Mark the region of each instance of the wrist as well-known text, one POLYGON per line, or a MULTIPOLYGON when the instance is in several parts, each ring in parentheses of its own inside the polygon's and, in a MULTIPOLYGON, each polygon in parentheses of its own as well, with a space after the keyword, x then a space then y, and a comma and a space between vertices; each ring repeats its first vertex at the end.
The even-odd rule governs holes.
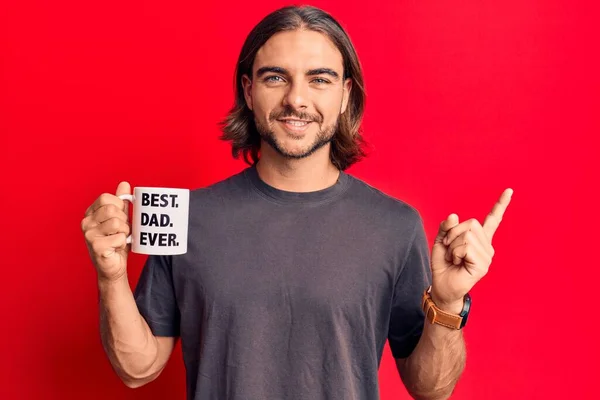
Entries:
POLYGON ((113 277, 109 278, 98 275, 97 278, 98 285, 100 289, 113 287, 117 286, 121 286, 125 284, 129 287, 129 283, 127 275, 128 274, 124 274, 117 277, 113 277))
POLYGON ((456 315, 460 314, 464 306, 464 298, 458 301, 450 302, 446 302, 442 301, 433 293, 431 293, 431 300, 435 303, 436 307, 445 312, 452 314, 456 314, 456 315))

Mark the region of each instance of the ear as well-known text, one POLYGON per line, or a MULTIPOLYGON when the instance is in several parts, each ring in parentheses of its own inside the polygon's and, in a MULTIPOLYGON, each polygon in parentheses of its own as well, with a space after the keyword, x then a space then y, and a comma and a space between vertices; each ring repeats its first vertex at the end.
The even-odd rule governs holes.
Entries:
POLYGON ((248 107, 251 111, 253 108, 252 99, 252 95, 251 91, 252 87, 252 82, 246 73, 242 77, 241 82, 243 89, 245 100, 248 107))
POLYGON ((351 90, 352 86, 352 80, 351 78, 347 78, 344 82, 343 89, 343 96, 341 110, 341 114, 343 114, 346 110, 349 100, 351 90))

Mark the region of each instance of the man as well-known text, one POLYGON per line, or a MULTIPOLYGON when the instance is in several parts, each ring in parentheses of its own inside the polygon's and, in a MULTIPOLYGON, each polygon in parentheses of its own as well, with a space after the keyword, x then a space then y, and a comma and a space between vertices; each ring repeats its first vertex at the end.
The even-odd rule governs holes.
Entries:
POLYGON ((98 275, 102 340, 110 361, 120 378, 130 387, 139 387, 159 377, 178 338, 182 338, 188 399, 375 399, 379 397, 377 372, 386 339, 396 360, 398 371, 411 396, 418 399, 446 399, 452 392, 466 362, 461 328, 468 312, 469 290, 487 271, 494 252, 490 241, 510 200, 511 190, 507 188, 482 226, 474 219, 460 223, 454 213, 442 222, 430 255, 421 217, 416 208, 384 194, 343 171, 363 156, 359 129, 365 103, 360 64, 350 40, 337 22, 326 13, 313 7, 287 7, 270 14, 253 29, 242 48, 236 73, 236 104, 222 125, 223 139, 232 141, 234 157, 242 154, 251 166, 216 185, 191 191, 188 253, 178 256, 149 256, 133 294, 127 282, 126 264, 129 248, 124 240, 130 231, 126 204, 117 197, 132 190, 127 182, 120 183, 115 194, 102 194, 88 209, 81 225, 98 275))

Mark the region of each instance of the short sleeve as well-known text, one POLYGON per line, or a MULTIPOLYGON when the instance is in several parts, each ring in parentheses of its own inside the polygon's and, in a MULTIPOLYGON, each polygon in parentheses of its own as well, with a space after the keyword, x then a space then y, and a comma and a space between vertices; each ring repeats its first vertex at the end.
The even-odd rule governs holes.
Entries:
POLYGON ((172 260, 171 256, 149 255, 142 270, 134 292, 134 297, 139 311, 146 321, 155 336, 164 336, 175 337, 180 335, 180 315, 175 295, 172 270, 172 260))
POLYGON ((413 232, 413 237, 394 288, 388 338, 390 348, 394 358, 405 358, 409 356, 416 346, 422 334, 424 322, 424 314, 421 307, 422 295, 424 291, 431 283, 432 279, 430 265, 430 257, 429 248, 421 216, 419 216, 413 232))

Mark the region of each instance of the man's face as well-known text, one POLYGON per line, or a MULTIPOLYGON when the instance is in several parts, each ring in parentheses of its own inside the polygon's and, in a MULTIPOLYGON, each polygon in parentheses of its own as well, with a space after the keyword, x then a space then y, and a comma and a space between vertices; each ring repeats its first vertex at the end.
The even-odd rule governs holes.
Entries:
POLYGON ((263 140, 282 156, 295 159, 307 157, 323 146, 328 146, 337 129, 338 117, 346 110, 351 86, 351 79, 343 80, 343 59, 341 53, 325 35, 312 31, 298 30, 276 33, 257 52, 252 71, 252 82, 245 74, 242 79, 247 106, 253 111, 257 129, 263 140))

